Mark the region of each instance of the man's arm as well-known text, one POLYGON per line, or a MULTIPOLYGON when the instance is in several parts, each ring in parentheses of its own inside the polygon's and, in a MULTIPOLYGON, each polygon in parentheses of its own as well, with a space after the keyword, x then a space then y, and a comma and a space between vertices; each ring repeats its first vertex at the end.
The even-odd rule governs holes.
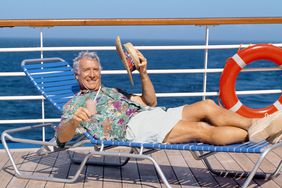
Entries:
POLYGON ((149 76, 147 72, 147 61, 143 54, 137 50, 136 51, 140 61, 139 67, 138 72, 139 70, 141 80, 142 88, 142 95, 140 96, 131 95, 130 99, 143 105, 152 106, 152 107, 157 105, 157 100, 154 87, 149 76))
POLYGON ((91 113, 85 108, 81 107, 77 109, 72 118, 66 121, 60 122, 62 123, 58 126, 57 133, 57 138, 60 143, 65 143, 71 140, 76 134, 76 129, 82 121, 89 121, 90 119, 91 113))

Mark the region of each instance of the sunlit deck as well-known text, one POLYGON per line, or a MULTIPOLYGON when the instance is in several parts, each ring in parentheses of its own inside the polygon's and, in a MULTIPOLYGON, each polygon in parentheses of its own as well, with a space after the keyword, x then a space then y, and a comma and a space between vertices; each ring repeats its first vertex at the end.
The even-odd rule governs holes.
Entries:
MULTIPOLYGON (((121 168, 100 167, 88 165, 84 169, 78 181, 72 184, 68 184, 51 182, 20 179, 12 175, 13 171, 12 167, 4 150, 0 150, 0 166, 1 170, 0 175, 1 187, 13 188, 28 187, 40 188, 41 187, 103 187, 107 188, 112 187, 166 187, 161 182, 152 164, 146 160, 130 160, 128 164, 121 168)), ((156 160, 162 168, 172 187, 240 187, 243 183, 245 179, 240 179, 219 177, 209 173, 203 163, 194 159, 189 151, 181 151, 163 150, 151 154, 156 160)), ((28 173, 40 173, 44 176, 64 177, 73 175, 78 166, 70 163, 69 156, 66 151, 62 151, 39 157, 35 153, 37 149, 16 149, 12 151, 16 161, 22 171, 23 170, 28 173)), ((252 168, 255 161, 259 155, 253 154, 218 153, 208 158, 215 169, 248 170, 252 168)), ((272 172, 281 159, 282 147, 270 153, 261 166, 260 172, 272 172)), ((281 187, 282 183, 282 173, 278 176, 271 180, 256 180, 252 181, 250 187, 281 187)), ((89 151, 91 148, 77 148, 70 153, 78 157, 81 153, 89 151)), ((120 159, 106 157, 103 160, 112 162, 120 159)))

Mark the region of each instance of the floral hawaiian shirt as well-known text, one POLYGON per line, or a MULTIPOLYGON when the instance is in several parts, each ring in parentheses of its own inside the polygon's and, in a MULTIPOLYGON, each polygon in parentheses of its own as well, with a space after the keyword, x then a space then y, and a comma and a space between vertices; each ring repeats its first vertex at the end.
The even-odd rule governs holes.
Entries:
POLYGON ((77 93, 64 107, 62 118, 62 122, 71 119, 76 110, 80 107, 85 107, 87 98, 94 99, 97 94, 96 101, 96 109, 97 113, 90 118, 92 119, 88 122, 82 122, 79 130, 85 130, 89 132, 95 139, 108 140, 125 140, 125 136, 127 125, 130 119, 134 114, 144 110, 144 108, 138 104, 128 99, 127 94, 117 89, 112 88, 102 87, 98 95, 96 91, 81 92, 77 93))

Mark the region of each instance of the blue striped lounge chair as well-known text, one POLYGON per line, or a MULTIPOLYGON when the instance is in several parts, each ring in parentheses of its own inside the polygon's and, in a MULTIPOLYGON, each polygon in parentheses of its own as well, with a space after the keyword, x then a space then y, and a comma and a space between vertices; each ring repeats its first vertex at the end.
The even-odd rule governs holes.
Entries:
MULTIPOLYGON (((282 165, 281 161, 273 173, 267 174, 257 173, 258 169, 268 153, 274 149, 282 146, 282 142, 272 145, 265 141, 258 143, 254 143, 248 142, 235 144, 224 146, 216 146, 207 144, 199 143, 167 144, 155 143, 140 143, 113 141, 109 141, 97 140, 93 138, 87 133, 84 134, 88 139, 79 141, 71 146, 74 147, 82 145, 86 143, 90 143, 96 147, 94 148, 99 148, 88 153, 85 158, 74 162, 80 163, 80 167, 74 176, 71 178, 62 179, 54 177, 49 177, 37 175, 27 175, 19 170, 12 156, 6 140, 25 143, 42 145, 46 147, 58 147, 54 142, 46 142, 35 140, 16 138, 10 134, 22 131, 27 131, 31 129, 54 126, 51 124, 39 124, 41 125, 36 125, 7 130, 2 133, 1 137, 3 145, 15 170, 15 175, 21 178, 35 179, 38 180, 63 182, 70 183, 76 181, 80 174, 83 167, 92 156, 113 156, 124 157, 124 162, 120 164, 96 164, 99 165, 118 165, 122 166, 126 164, 129 159, 146 159, 151 161, 163 182, 167 187, 171 187, 157 162, 149 155, 147 151, 156 150, 186 150, 190 151, 196 160, 203 160, 207 167, 212 173, 223 176, 238 176, 246 178, 243 187, 247 187, 253 178, 265 178, 274 176, 279 173, 282 165), (259 157, 250 172, 242 172, 222 171, 214 170, 208 160, 208 157, 218 152, 246 153, 259 154, 259 157), (105 148, 112 147, 117 147, 120 146, 131 147, 131 152, 126 153, 120 152, 110 152, 105 148)), ((30 59, 22 61, 22 67, 29 78, 36 87, 44 96, 48 100, 49 100, 61 113, 64 105, 79 89, 77 82, 74 78, 72 68, 65 60, 58 58, 45 58, 43 59, 30 59)))

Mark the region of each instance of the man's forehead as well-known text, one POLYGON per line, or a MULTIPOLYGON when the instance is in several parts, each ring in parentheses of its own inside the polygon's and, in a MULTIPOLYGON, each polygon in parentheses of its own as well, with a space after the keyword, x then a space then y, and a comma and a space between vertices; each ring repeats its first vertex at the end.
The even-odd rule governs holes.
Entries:
POLYGON ((84 58, 80 60, 79 66, 82 67, 95 66, 93 67, 99 66, 99 64, 97 60, 96 59, 84 58))

